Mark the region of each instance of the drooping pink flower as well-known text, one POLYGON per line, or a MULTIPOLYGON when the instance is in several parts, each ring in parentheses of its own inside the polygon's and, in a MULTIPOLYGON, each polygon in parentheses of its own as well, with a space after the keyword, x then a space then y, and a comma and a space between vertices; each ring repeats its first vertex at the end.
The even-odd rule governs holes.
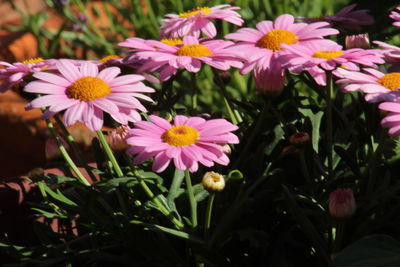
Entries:
POLYGON ((291 45, 302 45, 311 42, 327 42, 322 37, 339 33, 334 29, 324 27, 330 25, 326 22, 320 22, 308 24, 302 23, 294 23, 294 16, 287 14, 276 17, 276 21, 264 21, 260 22, 256 25, 256 29, 248 28, 240 28, 237 32, 226 35, 226 38, 239 42, 228 49, 246 61, 240 73, 245 74, 255 68, 254 77, 258 88, 269 90, 277 90, 283 87, 284 77, 284 69, 281 65, 279 58, 288 53, 285 48, 281 47, 282 44, 291 45), (270 77, 274 79, 265 79, 265 77, 270 77))
POLYGON ((2 81, 0 88, 0 92, 4 92, 14 86, 21 83, 25 77, 29 76, 36 72, 41 71, 48 68, 55 63, 56 60, 48 59, 50 60, 45 60, 41 58, 37 58, 19 62, 13 63, 11 64, 6 62, 0 61, 0 65, 5 67, 0 69, 0 81, 2 81))
POLYGON ((311 22, 324 21, 330 23, 331 26, 344 31, 349 30, 361 30, 361 25, 370 25, 374 23, 374 18, 368 14, 369 10, 358 10, 352 11, 358 5, 353 4, 343 8, 339 12, 334 15, 330 16, 322 16, 317 18, 297 17, 296 19, 304 21, 309 23, 311 22))
POLYGON ((329 202, 328 206, 329 210, 329 214, 334 218, 339 219, 345 219, 350 217, 355 213, 356 209, 356 202, 353 194, 353 190, 349 188, 339 188, 329 194, 329 202))
POLYGON ((360 91, 366 94, 365 97, 366 101, 371 102, 392 101, 400 97, 400 73, 396 72, 387 73, 385 74, 375 69, 368 68, 364 69, 366 73, 362 73, 357 71, 350 71, 338 68, 336 71, 336 75, 342 79, 338 80, 337 83, 345 83, 343 90, 347 92, 352 91, 360 91))
POLYGON ((387 128, 389 128, 388 133, 389 135, 394 136, 400 136, 400 103, 398 102, 384 102, 379 105, 379 109, 390 112, 384 117, 384 118, 381 122, 381 126, 387 128))
POLYGON ((152 115, 148 118, 152 121, 142 121, 135 123, 135 128, 130 131, 130 135, 126 140, 131 147, 127 149, 127 153, 135 155, 134 164, 139 164, 150 158, 154 157, 152 168, 154 172, 163 172, 172 160, 177 169, 182 170, 189 169, 190 173, 198 170, 198 162, 208 167, 214 166, 214 162, 224 165, 229 164, 229 159, 224 152, 223 144, 235 144, 239 142, 238 137, 231 132, 239 128, 224 119, 216 119, 208 120, 198 117, 188 117, 180 115, 175 116, 173 124, 155 115, 152 115))
POLYGON ((180 68, 184 68, 190 72, 197 72, 200 70, 203 63, 215 68, 223 70, 227 70, 232 66, 239 68, 242 67, 242 62, 232 54, 232 52, 226 49, 233 44, 232 42, 220 40, 203 41, 191 36, 187 36, 183 38, 183 45, 169 45, 165 43, 157 41, 151 41, 144 42, 135 40, 135 42, 130 42, 130 47, 137 51, 134 55, 136 59, 144 60, 145 62, 137 71, 150 73, 155 71, 160 72, 160 80, 164 81, 169 79, 180 68))
POLYGON ((116 67, 106 68, 99 72, 98 66, 90 62, 86 62, 77 67, 67 60, 61 60, 56 63, 56 67, 60 74, 56 74, 43 72, 38 72, 33 75, 39 81, 34 81, 27 84, 24 89, 26 92, 44 94, 44 95, 32 101, 27 108, 36 108, 49 107, 47 111, 43 114, 43 118, 47 118, 61 111, 66 110, 63 117, 64 123, 68 126, 73 124, 77 121, 84 123, 89 128, 94 131, 100 130, 103 125, 103 113, 106 112, 110 114, 113 119, 122 124, 127 124, 129 120, 135 122, 142 119, 138 111, 146 111, 146 108, 141 104, 137 98, 152 101, 149 97, 142 94, 154 92, 154 89, 146 86, 140 81, 145 79, 140 75, 127 75, 116 77, 120 73, 120 69, 116 67))
POLYGON ((347 50, 343 50, 341 46, 334 42, 329 44, 311 43, 300 45, 284 46, 289 53, 286 55, 282 56, 282 64, 286 67, 298 73, 302 71, 307 71, 312 75, 314 75, 317 83, 321 85, 326 85, 326 71, 333 71, 333 75, 337 67, 345 68, 346 70, 355 71, 359 70, 358 64, 373 67, 378 67, 374 64, 384 64, 383 56, 379 50, 373 49, 364 49, 356 48, 347 50))
MULTIPOLYGON (((393 11, 392 11, 389 16, 391 18, 397 21, 395 23, 394 21, 392 25, 398 27, 400 27, 400 13, 393 11)), ((400 7, 395 8, 399 11, 400 11, 400 7)))
POLYGON ((187 12, 181 13, 179 15, 173 14, 166 14, 167 19, 161 21, 165 23, 161 27, 161 37, 170 37, 174 38, 188 36, 200 37, 201 32, 211 38, 215 38, 217 31, 214 25, 210 20, 213 19, 219 19, 240 26, 244 23, 241 17, 235 10, 241 9, 238 7, 232 7, 229 5, 218 5, 211 8, 205 7, 197 8, 187 12))

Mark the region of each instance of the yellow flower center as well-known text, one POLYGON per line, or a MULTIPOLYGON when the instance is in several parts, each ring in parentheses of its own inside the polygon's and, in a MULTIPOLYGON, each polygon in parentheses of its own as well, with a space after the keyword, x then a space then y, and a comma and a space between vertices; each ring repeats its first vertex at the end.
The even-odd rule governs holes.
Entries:
POLYGON ((98 60, 103 63, 104 63, 112 59, 117 59, 121 58, 120 56, 116 55, 111 55, 104 57, 98 60))
POLYGON ((170 129, 163 133, 161 137, 162 141, 169 144, 169 145, 179 147, 195 144, 199 136, 199 132, 195 129, 189 126, 185 125, 177 125, 170 128, 170 129))
POLYGON ((198 57, 204 57, 212 55, 212 53, 206 46, 199 44, 191 44, 187 45, 184 45, 178 49, 175 53, 175 55, 179 56, 198 57))
POLYGON ((280 45, 283 44, 281 43, 291 45, 289 44, 294 44, 298 42, 298 36, 295 34, 289 31, 281 29, 274 29, 266 34, 260 39, 257 41, 256 45, 259 47, 269 49, 275 51, 273 52, 281 50, 280 45))
POLYGON ((38 63, 39 62, 44 61, 44 59, 39 57, 40 58, 33 58, 23 61, 22 60, 22 64, 26 65, 34 63, 38 63))
POLYGON ((312 57, 317 58, 323 58, 328 60, 328 61, 334 58, 336 58, 341 56, 345 53, 342 51, 316 51, 312 56, 312 57))
POLYGON ((394 91, 400 91, 400 73, 396 72, 392 73, 385 74, 382 78, 380 78, 377 82, 379 83, 386 88, 391 90, 394 91))
POLYGON ((201 12, 203 16, 213 11, 211 9, 207 7, 199 7, 192 10, 182 13, 179 14, 179 17, 184 18, 186 18, 194 16, 201 12))
POLYGON ((67 89, 66 94, 70 98, 78 99, 84 101, 91 101, 100 98, 104 97, 111 93, 111 89, 109 85, 104 81, 100 78, 87 76, 80 78, 70 85, 67 89))
POLYGON ((182 40, 177 38, 173 38, 169 39, 165 38, 166 39, 162 39, 161 42, 168 45, 173 46, 180 45, 184 44, 182 40))

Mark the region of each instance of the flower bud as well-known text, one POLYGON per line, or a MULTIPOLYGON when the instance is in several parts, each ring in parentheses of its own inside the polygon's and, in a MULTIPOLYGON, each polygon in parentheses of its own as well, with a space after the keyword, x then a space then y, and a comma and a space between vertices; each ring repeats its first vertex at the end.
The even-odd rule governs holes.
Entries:
POLYGON ((223 190, 225 186, 225 182, 224 178, 221 174, 214 172, 210 171, 212 172, 207 172, 204 174, 202 182, 203 186, 207 191, 212 192, 216 192, 221 191, 223 190))
POLYGON ((290 144, 296 146, 296 147, 300 147, 306 144, 310 141, 310 137, 308 133, 304 132, 298 132, 300 133, 296 133, 290 136, 289 140, 290 144))
POLYGON ((112 150, 119 152, 126 150, 128 146, 125 140, 129 133, 129 127, 125 125, 123 125, 111 131, 109 135, 108 136, 108 142, 112 150))
MULTIPOLYGON (((45 144, 45 156, 47 160, 53 160, 59 158, 61 158, 61 153, 56 142, 53 138, 47 138, 45 144)), ((59 140, 60 140, 62 145, 64 146, 67 151, 69 150, 69 146, 68 144, 62 136, 58 135, 59 140)))
POLYGON ((345 41, 345 45, 346 49, 359 48, 365 49, 369 49, 370 47, 370 42, 368 33, 364 33, 366 34, 350 35, 346 36, 345 41))
POLYGON ((222 144, 222 149, 221 151, 225 154, 229 156, 230 154, 231 156, 232 151, 231 146, 230 148, 229 144, 224 144, 223 146, 222 144))
POLYGON ((329 215, 336 219, 345 219, 351 217, 354 213, 356 209, 356 204, 353 193, 353 190, 349 188, 340 188, 330 193, 329 198, 329 215))

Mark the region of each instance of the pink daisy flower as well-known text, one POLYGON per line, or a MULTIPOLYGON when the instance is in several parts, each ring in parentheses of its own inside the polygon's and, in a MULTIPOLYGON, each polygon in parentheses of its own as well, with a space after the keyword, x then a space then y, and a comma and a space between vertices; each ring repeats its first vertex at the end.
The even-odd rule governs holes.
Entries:
POLYGON ((218 69, 227 70, 232 66, 239 68, 242 67, 242 62, 237 58, 228 50, 226 48, 232 45, 232 42, 220 40, 200 41, 196 38, 191 36, 187 36, 183 38, 183 45, 170 45, 157 41, 137 42, 133 45, 138 45, 137 50, 141 49, 143 50, 135 53, 135 58, 146 61, 138 71, 151 73, 155 71, 160 72, 160 80, 164 81, 167 80, 176 73, 177 69, 184 68, 190 72, 197 72, 201 69, 202 63, 204 63, 218 69), (148 47, 151 43, 152 48, 148 47))
MULTIPOLYGON (((400 27, 400 13, 393 11, 392 11, 389 16, 391 18, 397 21, 392 24, 392 25, 398 27, 400 27)), ((395 8, 399 11, 400 11, 400 7, 395 8)))
POLYGON ((388 133, 392 136, 400 136, 400 103, 398 102, 384 102, 379 105, 379 109, 390 112, 384 117, 384 118, 381 122, 381 126, 385 128, 389 128, 388 133))
POLYGON ((106 68, 99 72, 98 66, 90 62, 83 63, 78 67, 74 65, 69 60, 61 60, 56 63, 56 67, 60 74, 56 74, 43 72, 38 72, 33 75, 39 81, 34 81, 27 84, 24 90, 31 93, 46 94, 34 100, 29 104, 28 108, 35 108, 50 107, 42 116, 47 118, 61 111, 66 110, 63 118, 65 124, 69 126, 79 121, 87 125, 91 130, 96 131, 101 129, 103 125, 103 112, 109 113, 113 119, 122 124, 127 124, 129 120, 134 122, 141 120, 138 110, 145 112, 146 108, 136 98, 152 101, 150 97, 140 94, 145 92, 149 93, 155 90, 139 82, 145 78, 140 75, 127 75, 116 77, 120 73, 120 69, 116 67, 106 68))
POLYGON ((41 58, 34 58, 26 61, 13 63, 11 64, 6 62, 0 61, 0 65, 4 66, 4 68, 0 68, 0 80, 2 83, 0 86, 0 92, 4 92, 14 86, 23 82, 23 78, 24 78, 36 72, 46 69, 50 68, 50 66, 54 64, 56 60, 48 59, 50 60, 45 60, 41 58))
POLYGON ((281 66, 279 58, 288 53, 285 48, 281 47, 282 44, 291 45, 302 45, 311 42, 327 42, 322 37, 339 33, 337 30, 324 27, 330 25, 326 22, 320 22, 308 24, 300 23, 294 23, 294 16, 287 14, 276 17, 276 21, 265 21, 259 22, 256 26, 257 29, 245 28, 240 28, 237 32, 226 35, 226 38, 238 41, 238 43, 231 47, 230 51, 234 52, 244 60, 246 61, 241 71, 242 74, 245 74, 256 68, 254 75, 257 87, 267 89, 278 89, 283 87, 284 75, 284 68, 281 66), (262 78, 263 75, 270 76, 275 78, 273 83, 262 78))
POLYGON ((200 37, 201 32, 210 38, 215 38, 217 31, 214 25, 210 20, 213 19, 220 19, 239 26, 243 25, 243 21, 240 15, 234 11, 240 9, 240 7, 232 7, 229 5, 218 5, 212 8, 206 7, 197 8, 187 12, 181 13, 179 15, 173 14, 166 14, 167 19, 161 21, 165 23, 161 27, 161 36, 165 38, 165 36, 174 38, 188 36, 200 37))
POLYGON ((329 43, 331 44, 310 43, 302 45, 294 45, 290 46, 282 45, 287 51, 291 52, 281 58, 284 66, 289 68, 296 73, 300 73, 302 71, 307 71, 313 75, 317 83, 321 85, 326 85, 326 71, 332 71, 335 75, 335 70, 337 66, 344 68, 351 71, 359 71, 358 63, 359 64, 371 67, 376 67, 376 64, 381 64, 385 63, 379 50, 370 49, 366 50, 357 48, 346 50, 342 50, 343 47, 334 42, 329 43))
POLYGON ((378 45, 378 46, 382 48, 382 53, 384 56, 385 62, 388 63, 392 64, 392 66, 390 66, 388 70, 391 72, 394 71, 400 71, 400 48, 396 46, 387 44, 383 42, 379 41, 374 41, 372 42, 378 45))
POLYGON ((368 68, 364 69, 365 73, 358 72, 354 71, 350 71, 338 68, 336 72, 337 75, 343 79, 338 80, 337 83, 343 83, 348 84, 343 87, 343 90, 347 92, 352 91, 360 91, 366 94, 365 99, 369 102, 392 101, 400 97, 400 73, 396 72, 393 72, 385 74, 375 69, 368 68))
POLYGON ((164 171, 172 160, 176 168, 180 170, 184 170, 189 169, 190 173, 198 170, 198 162, 208 167, 214 166, 214 162, 224 165, 228 165, 229 159, 224 152, 225 150, 223 146, 226 144, 236 144, 239 142, 238 137, 230 132, 237 130, 237 126, 232 124, 224 119, 216 119, 208 120, 198 117, 188 117, 180 115, 175 116, 173 124, 157 116, 152 115, 148 118, 152 121, 142 121, 135 123, 135 128, 130 130, 128 138, 126 140, 131 147, 127 149, 127 153, 135 155, 134 164, 140 164, 149 158, 154 157, 154 161, 152 167, 153 171, 158 172, 164 171))
POLYGON ((358 5, 353 4, 343 8, 339 12, 334 15, 330 16, 322 16, 317 18, 297 17, 296 19, 304 21, 308 23, 312 22, 323 21, 329 22, 331 26, 343 30, 361 30, 361 25, 370 25, 374 23, 374 18, 368 14, 369 10, 360 10, 352 11, 358 5))

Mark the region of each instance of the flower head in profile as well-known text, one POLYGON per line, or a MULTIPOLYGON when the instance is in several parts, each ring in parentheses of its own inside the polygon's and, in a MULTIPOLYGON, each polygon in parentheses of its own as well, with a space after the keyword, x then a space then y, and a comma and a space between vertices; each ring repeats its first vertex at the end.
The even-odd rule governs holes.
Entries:
POLYGON ((150 121, 142 121, 135 123, 135 128, 130 131, 130 135, 126 140, 131 147, 126 152, 135 155, 134 164, 139 164, 150 158, 154 157, 154 161, 152 167, 154 172, 163 172, 172 161, 177 169, 193 172, 197 171, 199 162, 208 167, 214 166, 214 162, 224 165, 229 164, 229 159, 224 152, 224 144, 235 144, 239 142, 238 137, 231 132, 239 128, 224 119, 216 119, 208 120, 198 117, 188 117, 180 115, 175 116, 173 124, 155 115, 149 116, 150 121))
POLYGON ((147 87, 141 82, 145 78, 140 75, 125 75, 117 77, 120 73, 120 69, 116 67, 105 68, 99 72, 98 66, 90 62, 84 62, 79 67, 74 65, 69 60, 61 60, 55 64, 59 74, 48 73, 44 72, 37 72, 32 76, 39 80, 28 83, 25 87, 25 91, 31 93, 43 94, 43 96, 38 97, 29 104, 27 108, 36 108, 49 107, 43 115, 44 118, 48 118, 53 115, 64 110, 65 112, 63 117, 64 123, 68 126, 73 124, 77 121, 84 123, 91 130, 96 131, 101 129, 104 121, 103 116, 104 112, 109 113, 113 119, 122 124, 126 124, 130 121, 134 122, 142 119, 138 111, 146 111, 146 108, 141 104, 137 98, 152 101, 149 97, 142 94, 154 92, 154 89, 147 87))
POLYGON ((387 44, 383 42, 379 41, 373 41, 373 43, 378 45, 380 47, 386 63, 393 64, 389 67, 388 71, 400 71, 400 47, 398 47, 394 45, 387 44))
POLYGON ((352 91, 359 91, 365 93, 365 97, 366 101, 370 102, 393 101, 400 97, 400 73, 398 72, 383 73, 375 69, 368 68, 364 69, 365 73, 360 72, 356 71, 349 71, 340 68, 336 70, 336 75, 341 78, 337 83, 344 83, 343 90, 347 92, 352 91))
POLYGON ((211 21, 211 19, 219 19, 240 26, 244 23, 241 17, 235 10, 241 9, 238 7, 232 7, 229 5, 218 5, 211 8, 207 7, 199 7, 183 13, 178 14, 166 14, 167 19, 163 19, 162 22, 164 23, 161 27, 161 37, 170 37, 174 38, 188 36, 200 37, 200 32, 204 33, 207 37, 212 38, 216 37, 217 31, 214 25, 211 21))
POLYGON ((276 17, 276 21, 264 21, 260 22, 256 25, 256 29, 248 28, 240 28, 237 32, 226 35, 225 37, 239 42, 228 49, 243 59, 245 63, 241 71, 243 75, 255 68, 254 77, 258 88, 269 90, 278 90, 284 86, 284 69, 281 64, 280 57, 288 53, 286 49, 282 47, 282 44, 291 45, 302 45, 311 42, 327 42, 322 37, 340 33, 336 30, 331 28, 326 28, 329 24, 326 22, 318 22, 309 24, 301 23, 294 23, 294 16, 287 14, 276 17), (264 77, 271 77, 267 79, 264 77))
POLYGON ((329 214, 333 217, 337 219, 345 219, 350 217, 355 213, 356 209, 356 202, 353 194, 353 190, 349 188, 339 188, 329 194, 329 214))
POLYGON ((335 69, 340 66, 341 67, 351 71, 358 71, 359 69, 358 65, 363 65, 371 67, 376 67, 376 64, 381 64, 385 63, 383 59, 380 50, 355 48, 353 49, 343 50, 342 47, 334 42, 330 44, 308 43, 308 44, 292 46, 287 46, 286 49, 291 52, 282 57, 283 64, 295 72, 308 71, 314 78, 319 85, 326 85, 326 71, 332 71, 335 75, 335 69))
POLYGON ((387 128, 389 128, 388 133, 389 135, 394 136, 400 136, 400 103, 398 102, 384 102, 379 105, 379 109, 389 112, 384 118, 381 122, 381 126, 387 128))
POLYGON ((130 43, 131 46, 138 45, 136 49, 135 58, 146 62, 139 68, 138 72, 146 72, 150 73, 155 71, 160 72, 160 80, 164 81, 169 79, 180 68, 184 68, 190 72, 198 72, 201 68, 202 64, 206 64, 218 69, 227 70, 232 66, 239 68, 242 67, 242 62, 237 58, 229 50, 225 49, 234 43, 228 41, 218 40, 203 41, 191 36, 187 36, 183 38, 181 45, 171 45, 164 42, 155 41, 149 42, 144 42, 136 41, 135 44, 130 43), (142 52, 138 50, 142 48, 142 52))
POLYGON ((334 15, 328 16, 322 16, 317 18, 297 17, 296 19, 304 21, 309 23, 311 22, 324 21, 330 23, 331 26, 344 31, 349 30, 361 30, 361 25, 370 25, 374 23, 374 18, 368 14, 368 10, 353 10, 358 5, 354 4, 345 7, 338 12, 334 15))
POLYGON ((2 83, 0 86, 0 92, 4 92, 14 86, 22 82, 24 78, 29 76, 36 72, 41 71, 48 68, 55 63, 56 60, 51 59, 47 60, 40 58, 35 58, 27 60, 20 62, 13 63, 11 64, 6 62, 0 61, 0 66, 5 66, 2 68, 0 68, 0 80, 2 83))
MULTIPOLYGON (((391 18, 395 20, 392 25, 398 27, 400 27, 400 13, 396 12, 397 11, 392 11, 389 16, 391 18)), ((400 7, 395 8, 399 11, 400 11, 400 7)))

